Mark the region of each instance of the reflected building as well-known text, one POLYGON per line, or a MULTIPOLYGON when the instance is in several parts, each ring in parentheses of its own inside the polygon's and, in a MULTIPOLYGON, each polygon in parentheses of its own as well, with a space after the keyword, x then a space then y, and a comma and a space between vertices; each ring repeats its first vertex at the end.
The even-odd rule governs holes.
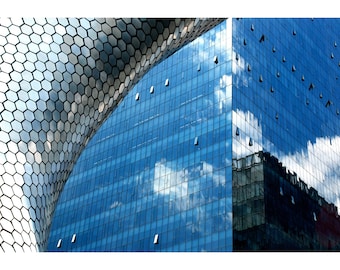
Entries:
POLYGON ((61 194, 53 219, 47 250, 52 251, 221 251, 244 250, 321 250, 339 248, 339 231, 337 209, 340 204, 340 124, 340 97, 339 93, 340 53, 337 43, 340 21, 335 19, 254 19, 226 19, 152 68, 127 95, 93 137, 80 156, 61 194), (261 241, 265 238, 272 241, 261 241))
POLYGON ((340 220, 337 207, 332 203, 328 203, 314 188, 309 186, 294 173, 287 170, 276 158, 265 152, 261 152, 233 161, 233 250, 240 251, 258 250, 263 251, 284 251, 288 250, 303 251, 322 250, 340 250, 340 220))

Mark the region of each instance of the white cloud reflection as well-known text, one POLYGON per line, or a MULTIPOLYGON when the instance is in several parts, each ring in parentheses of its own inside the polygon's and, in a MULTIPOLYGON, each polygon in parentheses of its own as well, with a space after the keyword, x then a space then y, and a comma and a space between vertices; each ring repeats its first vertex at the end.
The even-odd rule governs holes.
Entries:
POLYGON ((284 153, 271 142, 267 138, 263 137, 260 121, 249 111, 245 112, 240 110, 233 111, 233 123, 241 130, 240 134, 233 144, 233 158, 240 158, 263 150, 268 151, 274 156, 289 170, 296 173, 298 177, 310 187, 316 188, 320 196, 324 197, 327 202, 333 203, 340 209, 340 136, 324 137, 316 138, 314 143, 310 141, 306 142, 306 148, 298 150, 293 153, 284 153), (251 137, 253 141, 253 146, 249 147, 249 141, 251 137))
POLYGON ((164 195, 169 195, 171 199, 182 196, 187 195, 188 187, 188 170, 175 171, 170 168, 166 166, 166 160, 155 163, 154 182, 154 192, 164 195))
MULTIPOLYGON (((241 130, 240 134, 234 142, 232 148, 233 146, 233 157, 238 159, 246 156, 263 150, 263 144, 270 144, 269 142, 265 143, 263 142, 262 129, 258 119, 249 111, 245 112, 240 110, 232 111, 232 122, 241 130), (252 146, 249 145, 250 139, 252 143, 252 146)), ((233 131, 234 134, 237 131, 233 131)))
POLYGON ((215 97, 217 101, 217 104, 219 113, 221 113, 226 109, 231 108, 231 104, 232 86, 232 77, 231 75, 227 75, 225 74, 220 78, 219 83, 215 88, 214 91, 215 97))
POLYGON ((332 202, 340 209, 340 136, 334 136, 332 137, 328 137, 316 138, 315 142, 308 141, 306 149, 298 151, 294 153, 283 156, 279 158, 289 169, 297 173, 300 178, 310 186, 314 187, 322 197, 324 197, 328 202, 332 202))
POLYGON ((165 159, 155 164, 154 177, 154 184, 153 186, 154 192, 164 195, 169 195, 170 199, 180 198, 199 191, 200 190, 199 186, 201 177, 206 176, 207 178, 212 180, 214 185, 216 186, 220 185, 225 186, 226 183, 224 175, 219 174, 218 172, 214 172, 212 165, 204 161, 199 165, 193 168, 189 169, 184 169, 177 171, 167 166, 166 160, 165 159))
POLYGON ((232 36, 232 27, 231 20, 226 20, 226 28, 220 31, 210 32, 214 34, 207 35, 203 35, 195 39, 192 43, 194 45, 193 48, 197 50, 198 57, 194 57, 193 60, 195 64, 208 65, 207 63, 211 62, 213 56, 209 53, 212 51, 206 48, 215 48, 216 53, 218 54, 218 50, 221 50, 223 55, 224 53, 227 59, 231 58, 231 52, 232 42, 231 44, 232 36), (227 48, 225 47, 227 44, 227 48))
MULTIPOLYGON (((215 188, 220 185, 225 186, 226 183, 225 176, 215 172, 212 165, 206 162, 202 162, 200 164, 189 169, 185 168, 177 171, 177 170, 172 169, 170 164, 164 159, 155 164, 154 173, 154 184, 153 186, 154 192, 167 197, 169 204, 178 212, 180 212, 192 209, 192 219, 189 218, 186 225, 191 229, 193 233, 198 232, 204 232, 210 225, 212 228, 214 222, 212 218, 213 214, 211 211, 205 211, 205 205, 210 202, 218 200, 219 198, 205 194, 202 191, 206 189, 207 182, 212 181, 213 185, 209 184, 215 188), (203 177, 206 181, 202 181, 203 177)), ((223 222, 218 222, 217 226, 223 226, 232 227, 232 211, 225 212, 219 217, 223 219, 223 222)), ((231 199, 229 207, 231 211, 231 199)))

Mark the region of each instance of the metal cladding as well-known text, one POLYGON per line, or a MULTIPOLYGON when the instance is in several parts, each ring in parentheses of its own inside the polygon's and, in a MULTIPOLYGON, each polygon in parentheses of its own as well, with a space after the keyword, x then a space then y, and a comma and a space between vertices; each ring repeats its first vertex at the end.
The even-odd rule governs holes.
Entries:
POLYGON ((108 19, 68 18, 42 19, 11 18, 0 20, 0 175, 0 246, 2 251, 36 251, 45 250, 52 216, 60 193, 77 159, 91 137, 128 92, 151 67, 220 22, 220 19, 108 19))

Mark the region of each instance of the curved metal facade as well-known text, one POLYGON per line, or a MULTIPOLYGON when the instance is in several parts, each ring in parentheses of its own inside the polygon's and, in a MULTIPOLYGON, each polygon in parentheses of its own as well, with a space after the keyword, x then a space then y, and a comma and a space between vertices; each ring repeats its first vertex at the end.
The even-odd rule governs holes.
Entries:
POLYGON ((0 246, 3 251, 45 250, 52 216, 59 195, 77 159, 91 137, 129 91, 150 68, 221 21, 216 19, 91 19, 83 18, 25 19, 0 19, 0 149, 0 226, 0 246))

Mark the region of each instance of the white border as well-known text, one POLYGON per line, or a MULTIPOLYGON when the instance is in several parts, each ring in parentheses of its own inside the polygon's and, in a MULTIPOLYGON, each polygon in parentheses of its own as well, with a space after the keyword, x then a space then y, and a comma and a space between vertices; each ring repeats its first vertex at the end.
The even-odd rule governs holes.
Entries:
POLYGON ((90 0, 62 0, 56 1, 36 0, 30 1, 26 0, 8 0, 1 3, 0 16, 12 17, 16 16, 21 17, 122 17, 217 17, 221 18, 232 17, 339 17, 339 13, 337 7, 336 2, 329 0, 318 1, 312 0, 300 2, 295 0, 278 1, 268 0, 208 0, 196 1, 172 0, 168 1, 150 0, 90 0))

